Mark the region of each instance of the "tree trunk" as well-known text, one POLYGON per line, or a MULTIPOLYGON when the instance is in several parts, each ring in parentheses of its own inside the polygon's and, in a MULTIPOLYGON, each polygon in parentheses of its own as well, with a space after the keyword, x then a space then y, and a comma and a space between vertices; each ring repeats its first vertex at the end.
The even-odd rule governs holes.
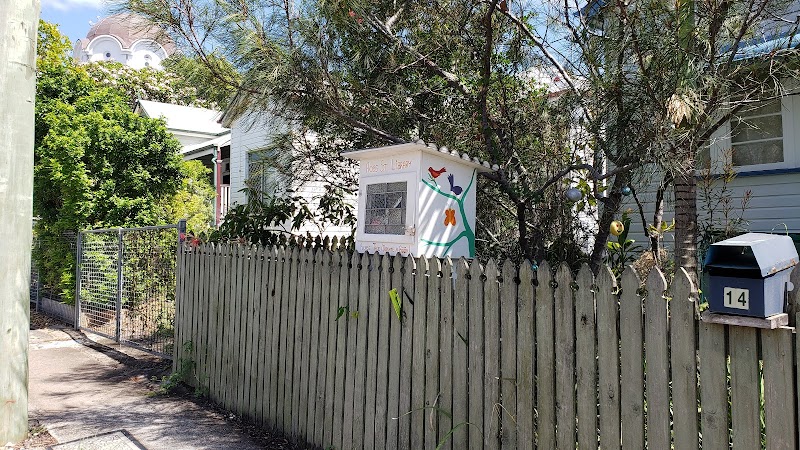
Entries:
POLYGON ((660 230, 663 219, 664 203, 664 196, 665 192, 672 180, 672 176, 668 173, 663 176, 662 182, 657 190, 654 208, 654 212, 652 225, 658 229, 658 233, 654 234, 650 233, 646 230, 644 231, 649 235, 650 245, 650 249, 657 266, 661 264, 661 256, 660 252, 662 235, 660 230))
POLYGON ((597 273, 606 256, 606 245, 610 232, 610 226, 618 212, 621 205, 622 196, 621 191, 622 187, 628 184, 630 177, 627 172, 618 175, 614 177, 614 182, 609 192, 609 196, 603 204, 602 211, 599 220, 599 229, 596 236, 589 264, 594 273, 597 273))
POLYGON ((696 283, 698 266, 697 255, 697 186, 693 171, 682 170, 674 177, 675 209, 675 259, 676 269, 683 266, 692 277, 692 281, 696 283))

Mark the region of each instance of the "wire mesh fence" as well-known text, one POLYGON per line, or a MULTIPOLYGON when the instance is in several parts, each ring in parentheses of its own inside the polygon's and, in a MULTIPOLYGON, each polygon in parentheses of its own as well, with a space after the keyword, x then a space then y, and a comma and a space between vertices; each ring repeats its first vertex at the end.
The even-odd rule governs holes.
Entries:
POLYGON ((175 287, 177 246, 182 235, 183 223, 177 225, 107 230, 94 230, 82 232, 79 244, 79 327, 84 329, 149 351, 167 357, 172 357, 175 308, 175 287))
MULTIPOLYGON (((75 262, 77 247, 77 232, 69 232, 58 236, 39 236, 34 233, 32 244, 31 272, 30 283, 30 302, 35 305, 36 309, 40 309, 43 301, 60 303, 64 300, 59 288, 52 280, 60 278, 54 273, 59 273, 59 265, 53 256, 62 253, 75 262)), ((59 317, 70 322, 73 318, 59 317)))

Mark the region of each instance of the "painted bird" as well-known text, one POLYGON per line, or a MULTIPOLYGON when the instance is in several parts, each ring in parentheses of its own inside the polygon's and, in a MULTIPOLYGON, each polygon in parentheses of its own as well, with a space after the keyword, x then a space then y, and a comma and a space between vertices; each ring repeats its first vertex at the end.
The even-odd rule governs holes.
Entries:
POLYGON ((454 176, 455 175, 451 174, 447 176, 450 184, 450 189, 455 195, 459 195, 461 194, 463 190, 461 186, 454 185, 454 176))
POLYGON ((437 178, 443 173, 447 172, 445 167, 443 167, 439 170, 438 171, 433 169, 433 167, 429 167, 428 170, 430 174, 430 175, 433 179, 437 178))

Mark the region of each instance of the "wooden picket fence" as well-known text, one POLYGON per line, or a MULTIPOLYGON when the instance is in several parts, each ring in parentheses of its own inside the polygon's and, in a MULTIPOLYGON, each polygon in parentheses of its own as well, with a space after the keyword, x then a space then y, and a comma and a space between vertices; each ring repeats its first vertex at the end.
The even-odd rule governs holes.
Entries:
POLYGON ((596 277, 584 266, 575 278, 564 263, 558 267, 504 264, 378 256, 321 249, 200 245, 181 249, 179 261, 176 343, 175 366, 192 361, 191 382, 225 408, 281 432, 327 449, 435 449, 506 449, 697 449, 794 449, 798 443, 796 353, 792 329, 763 330, 703 323, 697 318, 696 293, 684 269, 679 270, 669 290, 663 275, 656 268, 643 284, 630 267, 623 274, 619 288, 609 268, 603 268, 596 277), (395 314, 389 292, 395 288, 402 300, 402 320, 395 314))

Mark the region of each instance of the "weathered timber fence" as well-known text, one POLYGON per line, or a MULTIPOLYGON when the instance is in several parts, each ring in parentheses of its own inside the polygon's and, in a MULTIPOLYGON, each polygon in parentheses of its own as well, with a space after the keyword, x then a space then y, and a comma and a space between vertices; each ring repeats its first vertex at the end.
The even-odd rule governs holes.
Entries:
POLYGON ((518 271, 508 261, 502 265, 405 258, 321 250, 203 245, 180 250, 176 334, 176 365, 192 360, 191 381, 224 407, 272 428, 329 449, 434 449, 442 441, 446 449, 597 449, 716 449, 796 449, 798 432, 796 358, 792 329, 762 330, 701 323, 696 312, 696 292, 684 270, 679 270, 670 289, 659 270, 651 271, 644 285, 630 267, 623 275, 620 288, 606 267, 596 277, 584 266, 575 279, 565 264, 552 271, 545 262, 534 271, 528 263, 518 271), (402 301, 403 319, 397 319, 388 294, 396 288, 402 301))

